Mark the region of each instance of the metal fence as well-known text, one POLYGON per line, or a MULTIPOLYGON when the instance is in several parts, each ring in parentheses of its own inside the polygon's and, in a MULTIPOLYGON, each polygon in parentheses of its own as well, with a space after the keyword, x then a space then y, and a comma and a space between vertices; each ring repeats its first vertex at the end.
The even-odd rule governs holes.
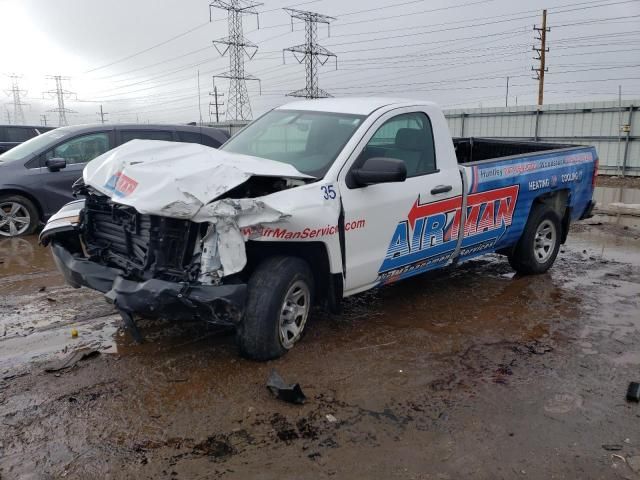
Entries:
POLYGON ((638 115, 640 100, 615 102, 616 101, 545 105, 540 111, 534 106, 446 110, 445 114, 453 137, 486 137, 519 140, 528 140, 564 144, 594 145, 598 151, 600 162, 600 172, 604 174, 640 176, 640 119, 638 115))

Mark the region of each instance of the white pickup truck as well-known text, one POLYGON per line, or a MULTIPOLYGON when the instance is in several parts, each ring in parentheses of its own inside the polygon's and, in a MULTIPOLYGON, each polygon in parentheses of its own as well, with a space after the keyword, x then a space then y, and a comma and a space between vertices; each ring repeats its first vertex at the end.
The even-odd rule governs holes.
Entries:
POLYGON ((543 273, 551 267, 572 221, 590 215, 598 159, 594 148, 472 138, 452 139, 444 115, 434 103, 378 98, 346 98, 303 101, 281 106, 258 118, 217 150, 198 145, 135 140, 102 155, 86 165, 82 181, 74 187, 79 200, 69 204, 52 217, 41 234, 42 243, 50 244, 58 266, 70 284, 100 290, 114 303, 135 335, 134 314, 202 319, 236 326, 240 353, 252 359, 265 360, 281 356, 300 339, 314 303, 338 312, 341 298, 493 251, 503 254, 520 274, 543 273))

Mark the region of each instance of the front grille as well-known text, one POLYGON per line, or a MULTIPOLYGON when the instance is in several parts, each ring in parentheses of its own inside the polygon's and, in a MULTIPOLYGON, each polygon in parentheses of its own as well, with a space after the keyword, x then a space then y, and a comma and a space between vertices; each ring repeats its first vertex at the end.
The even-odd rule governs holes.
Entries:
POLYGON ((139 214, 134 208, 113 203, 105 196, 91 194, 87 196, 82 218, 83 238, 89 255, 94 261, 124 270, 129 278, 140 279, 158 278, 173 281, 190 281, 196 276, 191 261, 199 225, 189 221, 150 215, 139 214))

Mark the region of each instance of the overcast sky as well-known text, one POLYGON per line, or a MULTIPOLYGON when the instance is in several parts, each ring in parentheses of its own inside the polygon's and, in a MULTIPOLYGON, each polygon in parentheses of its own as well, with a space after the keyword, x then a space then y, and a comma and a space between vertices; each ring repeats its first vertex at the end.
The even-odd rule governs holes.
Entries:
MULTIPOLYGON (((282 48, 305 42, 303 24, 297 21, 293 32, 285 5, 335 16, 329 35, 325 25, 319 26, 319 42, 338 56, 338 70, 331 60, 320 71, 320 86, 335 96, 380 95, 430 99, 447 108, 505 105, 506 77, 510 76, 509 105, 535 104, 538 84, 532 79, 534 24, 540 24, 541 10, 548 7, 549 45, 545 103, 616 99, 619 84, 625 99, 640 98, 640 0, 530 0, 414 0, 272 0, 258 7, 260 26, 258 31, 255 16, 244 16, 244 35, 260 47, 256 56, 245 64, 245 71, 262 79, 262 96, 255 82, 248 83, 254 117, 274 106, 293 100, 285 93, 304 87, 304 67, 289 55, 283 65, 282 48)), ((66 75, 65 88, 77 94, 67 99, 66 106, 78 112, 68 116, 70 123, 96 122, 101 103, 110 121, 171 122, 199 121, 197 73, 200 69, 202 118, 208 121, 212 74, 228 71, 228 57, 221 58, 211 40, 227 36, 226 12, 215 9, 210 24, 208 0, 115 0, 100 2, 93 0, 0 0, 0 74, 19 73, 21 88, 27 89, 25 115, 28 123, 40 123, 40 115, 56 105, 44 92, 54 87, 47 75, 66 75)), ((1 91, 0 123, 7 123, 6 108, 12 115, 11 99, 1 91)), ((9 78, 1 75, 2 91, 9 86, 9 78)), ((56 113, 47 113, 50 124, 57 124, 56 113)), ((218 80, 219 90, 226 94, 227 84, 218 80)))

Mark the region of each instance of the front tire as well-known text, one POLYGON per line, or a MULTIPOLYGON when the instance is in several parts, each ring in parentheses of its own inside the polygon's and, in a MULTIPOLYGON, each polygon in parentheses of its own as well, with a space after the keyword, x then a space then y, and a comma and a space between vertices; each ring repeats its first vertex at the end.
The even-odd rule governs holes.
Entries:
POLYGON ((253 273, 248 283, 248 295, 244 317, 237 330, 237 339, 241 355, 253 360, 264 361, 280 357, 286 353, 301 337, 308 318, 312 302, 314 285, 312 273, 307 262, 297 257, 277 256, 263 261, 253 273))
POLYGON ((0 237, 15 237, 33 234, 39 226, 39 216, 38 211, 34 204, 28 199, 19 195, 5 195, 0 197, 0 237))
POLYGON ((544 273, 549 270, 555 261, 559 250, 562 236, 562 229, 560 219, 556 212, 543 204, 536 204, 532 209, 523 233, 512 254, 508 256, 509 263, 518 273, 527 275, 544 273))

